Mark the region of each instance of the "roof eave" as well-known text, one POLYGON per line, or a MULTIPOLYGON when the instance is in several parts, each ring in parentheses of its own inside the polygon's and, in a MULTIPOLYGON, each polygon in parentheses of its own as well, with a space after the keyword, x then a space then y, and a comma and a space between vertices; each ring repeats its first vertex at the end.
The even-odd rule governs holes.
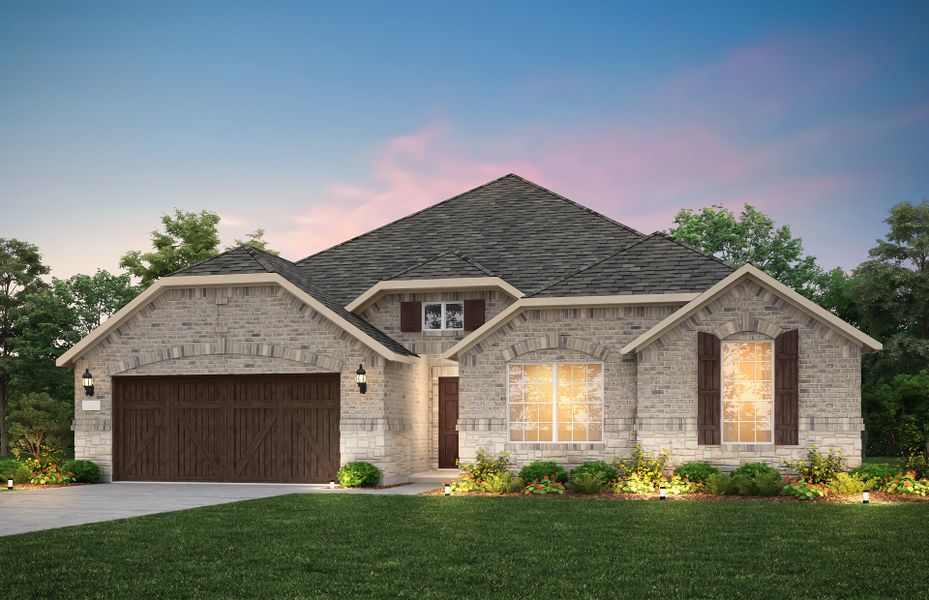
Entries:
POLYGON ((277 273, 256 273, 252 274, 218 275, 183 275, 160 278, 138 296, 86 336, 56 360, 56 367, 73 367, 78 359, 106 337, 108 333, 124 323, 150 302, 164 289, 179 288, 222 287, 233 285, 277 284, 350 334, 363 344, 387 360, 405 363, 416 363, 421 359, 417 356, 400 354, 386 347, 326 306, 321 302, 277 273))
POLYGON ((679 324, 696 311, 700 309, 726 290, 746 278, 752 277, 769 287, 793 305, 811 316, 827 323, 846 337, 860 345, 865 353, 884 349, 881 343, 798 293, 753 265, 747 263, 695 298, 676 312, 660 322, 625 346, 620 351, 621 355, 637 352, 653 342, 668 330, 679 324))
POLYGON ((514 298, 520 298, 524 296, 523 292, 499 277, 466 277, 462 278, 396 279, 381 281, 366 290, 345 307, 350 312, 358 314, 375 302, 382 296, 391 293, 417 293, 433 291, 469 291, 499 289, 514 298))

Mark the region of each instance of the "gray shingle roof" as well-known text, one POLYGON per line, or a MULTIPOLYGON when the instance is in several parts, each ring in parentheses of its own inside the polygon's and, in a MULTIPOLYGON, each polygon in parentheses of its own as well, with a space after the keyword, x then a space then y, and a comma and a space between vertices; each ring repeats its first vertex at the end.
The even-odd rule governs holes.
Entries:
POLYGON ((343 304, 333 299, 331 295, 312 281, 306 272, 300 269, 293 263, 280 257, 249 246, 242 246, 186 268, 169 275, 177 276, 259 273, 277 273, 322 303, 337 314, 389 349, 399 354, 415 356, 413 352, 360 317, 346 310, 343 304))
POLYGON ((301 260, 297 264, 345 305, 376 283, 430 259, 450 248, 466 255, 522 291, 527 293, 559 280, 600 259, 640 240, 642 234, 544 188, 511 174, 301 260))
POLYGON ((682 244, 665 234, 656 232, 640 242, 611 255, 564 279, 532 294, 536 297, 558 297, 563 296, 680 293, 698 293, 704 291, 733 272, 734 268, 723 262, 682 244))
POLYGON ((539 297, 690 292, 702 292, 733 271, 729 265, 677 242, 663 234, 645 235, 524 179, 510 174, 294 263, 246 245, 172 274, 176 276, 242 273, 278 273, 392 351, 406 355, 414 354, 360 317, 345 310, 344 306, 375 284, 383 280, 498 276, 527 294, 539 297))
POLYGON ((476 277, 491 277, 495 276, 492 272, 478 264, 465 255, 456 251, 449 250, 403 271, 388 279, 397 280, 447 278, 476 277))

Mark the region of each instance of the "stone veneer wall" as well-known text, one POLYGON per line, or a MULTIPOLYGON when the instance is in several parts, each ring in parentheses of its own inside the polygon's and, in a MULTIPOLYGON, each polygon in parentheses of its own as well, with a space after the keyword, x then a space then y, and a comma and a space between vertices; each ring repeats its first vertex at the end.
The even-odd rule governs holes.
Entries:
POLYGON ((360 316, 385 333, 419 355, 437 355, 443 353, 472 332, 456 331, 439 331, 405 332, 400 331, 400 302, 405 301, 433 302, 446 301, 462 301, 468 299, 485 299, 485 320, 490 320, 515 301, 509 294, 496 290, 481 291, 449 292, 433 292, 398 294, 389 294, 382 297, 362 312, 360 316))
POLYGON ((411 399, 416 395, 425 396, 425 366, 390 363, 277 285, 225 287, 175 288, 164 291, 77 361, 75 368, 75 456, 100 463, 106 480, 112 475, 112 411, 111 376, 341 372, 340 461, 367 460, 381 467, 387 479, 404 476, 424 461, 416 453, 428 453, 420 441, 397 453, 390 444, 397 431, 421 430, 418 422, 428 418, 416 412, 422 408, 411 399), (78 376, 88 367, 95 378, 95 400, 102 402, 100 411, 84 411, 81 404, 85 397, 78 376), (354 373, 359 363, 364 363, 370 384, 366 395, 359 394, 354 373))
POLYGON ((508 450, 518 465, 537 459, 554 459, 570 464, 628 454, 636 442, 652 453, 668 448, 675 464, 693 460, 706 460, 727 469, 746 462, 761 461, 780 467, 782 459, 802 456, 811 444, 843 450, 851 466, 860 463, 862 423, 860 405, 860 346, 792 306, 753 280, 739 284, 636 355, 623 356, 618 353, 622 347, 678 308, 668 306, 527 310, 460 356, 461 409, 459 423, 462 460, 472 460, 480 447, 496 452, 508 450), (696 331, 708 331, 724 338, 772 338, 783 330, 800 329, 800 445, 792 447, 701 446, 697 445, 696 331), (602 443, 509 443, 506 429, 506 365, 510 362, 576 361, 602 360, 604 364, 604 439, 602 443))
POLYGON ((861 350, 859 346, 830 327, 796 308, 752 278, 738 284, 638 353, 637 360, 638 392, 637 437, 649 449, 669 448, 676 463, 703 459, 725 468, 733 468, 745 462, 761 461, 780 467, 783 459, 802 458, 811 444, 842 450, 852 467, 860 464, 863 423, 861 412, 860 381, 861 350), (732 444, 713 446, 697 445, 696 358, 697 331, 709 332, 724 340, 745 339, 744 332, 754 332, 753 339, 771 339, 791 328, 799 331, 799 446, 784 446, 732 444))
POLYGON ((508 451, 518 465, 538 459, 555 459, 574 464, 590 459, 609 459, 618 454, 627 454, 635 442, 632 427, 635 415, 635 358, 618 353, 621 347, 678 309, 680 305, 666 306, 525 310, 459 357, 460 397, 460 453, 463 461, 471 461, 481 447, 493 452, 508 451), (513 360, 520 362, 550 362, 561 361, 604 362, 604 425, 602 442, 570 443, 511 443, 507 441, 506 365, 513 360))

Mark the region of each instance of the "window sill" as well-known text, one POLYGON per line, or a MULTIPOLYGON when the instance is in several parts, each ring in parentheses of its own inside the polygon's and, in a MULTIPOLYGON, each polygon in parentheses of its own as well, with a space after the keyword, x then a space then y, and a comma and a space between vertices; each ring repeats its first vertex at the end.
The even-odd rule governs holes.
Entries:
POLYGON ((521 450, 529 449, 544 450, 603 450, 606 446, 604 442, 557 442, 507 441, 505 445, 506 449, 521 450))
POLYGON ((720 443, 720 449, 724 451, 739 452, 747 452, 770 451, 775 449, 775 444, 771 443, 720 443))

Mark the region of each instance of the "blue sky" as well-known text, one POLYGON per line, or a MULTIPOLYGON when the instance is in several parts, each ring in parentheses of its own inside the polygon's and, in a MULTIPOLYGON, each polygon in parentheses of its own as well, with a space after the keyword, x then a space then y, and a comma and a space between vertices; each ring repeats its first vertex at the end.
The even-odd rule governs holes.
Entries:
POLYGON ((167 2, 5 3, 0 27, 0 237, 19 237, 38 244, 56 276, 116 267, 120 253, 148 246, 148 234, 172 208, 219 211, 226 242, 262 226, 271 244, 293 260, 512 171, 644 231, 668 228, 678 208, 753 203, 803 237, 806 249, 827 266, 857 264, 884 229, 887 208, 902 200, 918 201, 929 194, 929 1, 909 3, 583 3, 382 3, 167 2))

